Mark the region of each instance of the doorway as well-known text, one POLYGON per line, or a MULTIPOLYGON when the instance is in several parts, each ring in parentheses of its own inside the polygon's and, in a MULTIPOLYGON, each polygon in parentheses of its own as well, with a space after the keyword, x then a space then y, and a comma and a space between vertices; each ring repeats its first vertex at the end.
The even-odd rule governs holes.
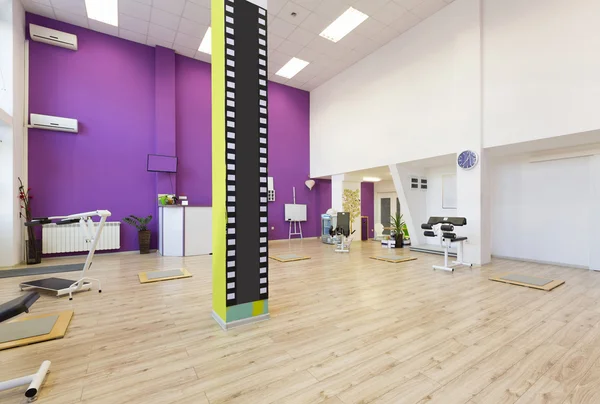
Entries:
POLYGON ((396 193, 377 193, 377 199, 375 216, 377 221, 383 225, 383 235, 389 235, 391 228, 391 216, 395 216, 400 210, 400 204, 396 193))

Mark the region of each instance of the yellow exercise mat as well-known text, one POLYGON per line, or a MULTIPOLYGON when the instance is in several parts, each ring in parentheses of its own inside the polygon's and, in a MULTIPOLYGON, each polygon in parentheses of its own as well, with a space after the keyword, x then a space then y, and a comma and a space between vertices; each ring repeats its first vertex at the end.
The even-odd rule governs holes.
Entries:
POLYGON ((511 284, 515 285, 528 287, 540 290, 549 291, 565 283, 565 281, 561 280, 555 280, 544 278, 534 277, 526 275, 511 273, 501 274, 501 275, 489 278, 489 280, 511 284))
POLYGON ((24 329, 31 328, 31 335, 33 336, 8 341, 0 343, 0 350, 4 350, 21 346, 28 345, 55 339, 59 339, 64 337, 73 315, 74 311, 65 311, 58 313, 45 314, 23 317, 0 325, 0 334, 6 335, 10 332, 22 333, 24 329), (55 322, 42 334, 36 333, 35 328, 42 329, 47 326, 48 320, 55 322), (29 325, 32 327, 27 327, 29 325), (15 330, 17 328, 20 330, 15 330))
POLYGON ((293 253, 288 253, 290 254, 282 254, 270 256, 268 257, 279 262, 288 262, 304 260, 310 259, 312 257, 298 255, 293 253))
POLYGON ((185 269, 177 269, 173 270, 153 271, 146 272, 142 272, 138 273, 140 283, 148 283, 178 279, 187 278, 192 277, 192 274, 185 269))
POLYGON ((392 255, 383 255, 381 256, 374 256, 370 257, 371 259, 383 261, 393 263, 401 263, 416 260, 418 259, 415 257, 396 256, 392 255))

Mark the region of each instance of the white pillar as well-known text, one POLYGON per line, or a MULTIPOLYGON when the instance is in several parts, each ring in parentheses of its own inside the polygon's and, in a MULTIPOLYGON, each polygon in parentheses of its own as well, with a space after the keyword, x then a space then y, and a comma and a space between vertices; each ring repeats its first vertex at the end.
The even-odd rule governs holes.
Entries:
MULTIPOLYGON (((590 205, 592 213, 596 211, 600 205, 600 155, 595 155, 590 158, 590 171, 591 201, 590 205)), ((590 257, 589 264, 590 269, 600 271, 600 249, 597 242, 598 236, 598 224, 591 220, 589 228, 590 257)))
POLYGON ((331 208, 337 211, 343 211, 342 207, 343 205, 343 187, 344 175, 343 174, 339 175, 333 175, 331 181, 331 189, 332 199, 331 208))
MULTIPOLYGON (((459 230, 459 234, 468 237, 464 252, 464 261, 478 265, 482 265, 490 262, 490 250, 491 246, 488 174, 489 169, 487 160, 483 149, 482 101, 481 28, 481 21, 477 18, 472 18, 473 24, 465 27, 457 38, 455 48, 458 52, 454 59, 454 72, 462 72, 455 75, 455 105, 461 105, 460 109, 455 110, 455 127, 454 136, 457 140, 457 155, 464 150, 471 150, 479 154, 479 162, 472 170, 464 170, 457 167, 457 216, 467 218, 467 226, 459 230), (472 52, 476 47, 480 52, 472 52)), ((478 7, 474 7, 469 11, 481 16, 481 2, 478 7)))
POLYGON ((484 149, 473 150, 479 154, 479 162, 474 168, 469 170, 457 169, 457 216, 467 218, 467 226, 460 229, 459 235, 469 237, 464 247, 464 260, 475 265, 483 265, 491 262, 491 230, 490 203, 489 194, 490 190, 488 177, 489 169, 489 162, 486 158, 484 149))
POLYGON ((19 218, 20 203, 18 199, 18 184, 17 177, 22 176, 23 158, 24 56, 25 15, 23 7, 18 0, 0 0, 0 52, 3 56, 0 60, 0 66, 4 80, 0 85, 0 105, 0 109, 4 110, 3 116, 10 117, 11 123, 0 120, 0 196, 0 261, 0 267, 18 264, 22 258, 22 224, 19 218))

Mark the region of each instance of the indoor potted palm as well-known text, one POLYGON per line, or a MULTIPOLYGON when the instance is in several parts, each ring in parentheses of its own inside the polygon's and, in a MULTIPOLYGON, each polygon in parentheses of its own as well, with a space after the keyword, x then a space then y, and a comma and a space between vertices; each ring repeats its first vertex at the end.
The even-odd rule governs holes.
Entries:
POLYGON ((152 215, 143 218, 131 215, 123 219, 124 222, 133 226, 138 230, 138 238, 139 244, 140 254, 148 254, 150 249, 151 232, 148 228, 148 224, 152 219, 152 215))
POLYGON ((403 215, 399 213, 395 213, 397 214, 391 216, 391 236, 393 236, 395 240, 395 248, 403 248, 404 233, 403 228, 404 230, 405 222, 401 219, 403 219, 403 215))

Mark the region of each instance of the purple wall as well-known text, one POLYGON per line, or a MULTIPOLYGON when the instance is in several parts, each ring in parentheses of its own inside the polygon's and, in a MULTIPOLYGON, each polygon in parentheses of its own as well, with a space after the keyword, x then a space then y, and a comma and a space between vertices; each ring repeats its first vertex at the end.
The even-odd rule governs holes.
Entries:
MULTIPOLYGON (((62 215, 107 208, 114 215, 108 220, 117 221, 130 214, 147 215, 155 213, 155 176, 146 172, 146 155, 155 151, 154 130, 154 49, 114 37, 96 33, 86 29, 28 14, 27 21, 78 35, 79 48, 77 52, 36 42, 30 41, 30 112, 42 114, 75 118, 79 120, 79 134, 72 134, 31 129, 29 133, 29 184, 35 197, 32 206, 34 216, 62 215)), ((137 250, 137 235, 135 229, 122 225, 122 250, 137 250)), ((154 221, 151 229, 156 230, 158 222, 154 221)))
MULTIPOLYGON (((157 186, 165 182, 156 178, 167 174, 146 173, 146 155, 157 152, 165 132, 162 122, 157 113, 159 103, 155 96, 162 93, 161 82, 173 83, 167 78, 158 79, 156 52, 154 48, 131 42, 28 13, 27 21, 78 35, 79 50, 75 52, 35 42, 30 42, 30 112, 77 118, 80 123, 80 134, 31 130, 29 138, 29 182, 36 197, 33 204, 34 215, 41 216, 72 213, 85 210, 108 209, 114 214, 110 221, 117 221, 130 214, 145 215, 157 213, 156 202, 157 186)), ((317 207, 319 183, 310 193, 304 184, 309 175, 309 93, 274 83, 269 83, 269 175, 274 177, 277 201, 269 204, 269 239, 287 238, 288 227, 283 217, 284 204, 292 202, 292 187, 296 186, 297 202, 308 204, 308 221, 303 227, 305 238, 319 235, 321 207, 317 207)), ((211 120, 210 65, 175 54, 175 104, 176 150, 179 162, 176 184, 178 194, 187 195, 193 205, 211 205, 211 120)), ((122 225, 122 250, 137 250, 136 229, 122 225)), ((157 219, 152 224, 154 248, 156 244, 157 219)))
POLYGON ((315 213, 316 190, 309 191, 304 182, 309 179, 309 93, 275 83, 269 81, 268 92, 269 102, 268 106, 269 118, 268 140, 269 160, 269 176, 273 177, 275 192, 275 202, 269 203, 269 239, 283 239, 288 237, 289 224, 284 221, 284 204, 293 203, 293 187, 296 187, 296 204, 307 204, 307 222, 302 224, 304 237, 314 237, 320 233, 314 231, 320 226, 315 224, 315 213))
POLYGON ((369 225, 369 238, 374 238, 374 183, 370 182, 361 182, 361 216, 367 216, 369 225))
MULTIPOLYGON (((155 130, 154 134, 156 143, 155 153, 160 155, 171 156, 176 155, 176 140, 177 136, 176 125, 176 98, 175 53, 173 50, 161 47, 155 47, 155 109, 154 114, 155 130)), ((173 174, 162 173, 156 175, 156 186, 157 194, 177 194, 177 176, 173 174)))
POLYGON ((212 204, 211 173, 212 165, 211 152, 211 68, 209 64, 176 54, 176 122, 178 135, 177 139, 178 173, 178 194, 188 196, 190 204, 208 206, 212 204))
MULTIPOLYGON (((316 189, 310 192, 304 183, 309 177, 309 93, 304 91, 270 82, 268 90, 269 102, 269 175, 274 177, 276 196, 275 202, 269 203, 269 239, 283 239, 288 237, 289 224, 284 221, 284 204, 292 202, 292 187, 296 186, 296 202, 307 204, 308 222, 302 226, 304 237, 313 237, 318 235, 320 225, 315 216, 319 212, 315 209, 316 189)), ((192 204, 211 205, 211 78, 210 65, 177 54, 176 58, 177 154, 179 158, 178 181, 178 193, 187 196, 192 204)))

